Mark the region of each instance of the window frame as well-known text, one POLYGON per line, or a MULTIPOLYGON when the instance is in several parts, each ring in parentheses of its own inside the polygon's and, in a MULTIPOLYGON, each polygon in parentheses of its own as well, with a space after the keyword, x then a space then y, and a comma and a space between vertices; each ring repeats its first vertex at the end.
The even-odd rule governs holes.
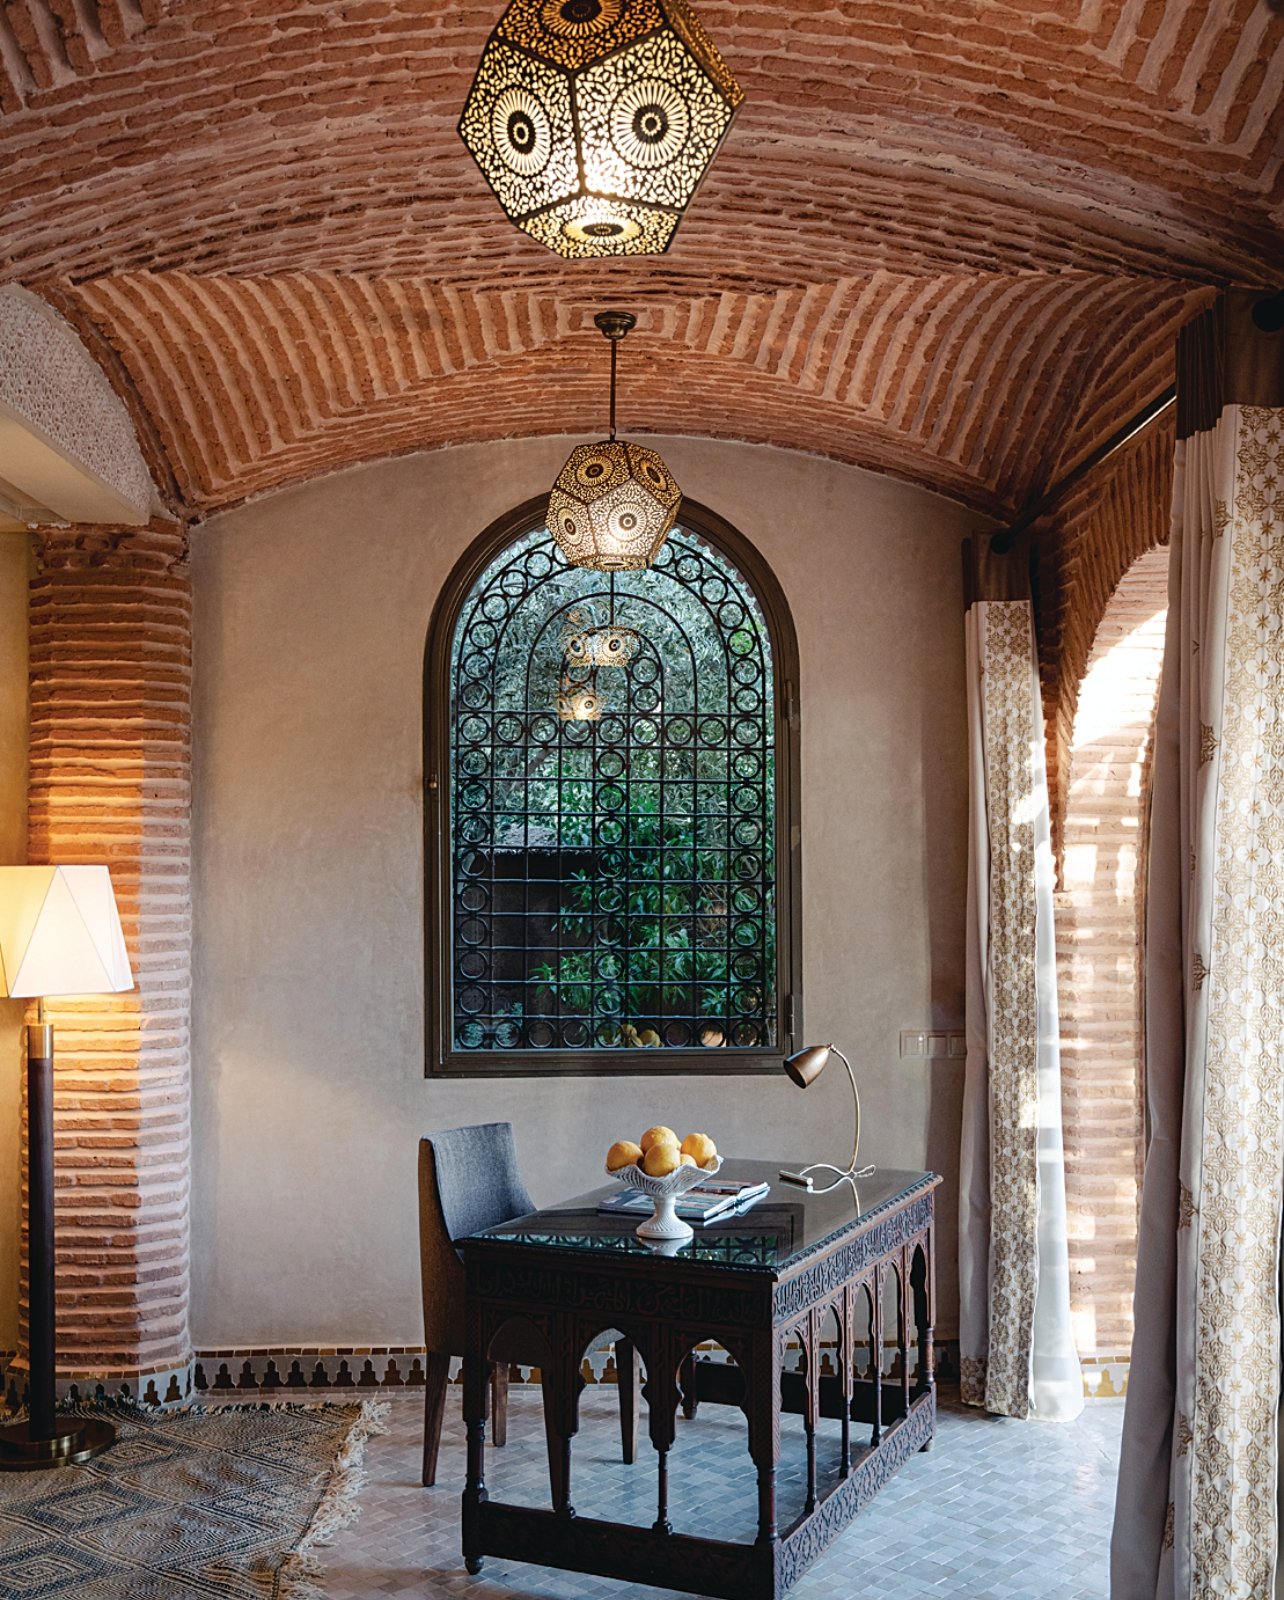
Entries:
POLYGON ((450 799, 450 727, 452 642, 460 614, 473 587, 503 548, 544 523, 547 499, 539 495, 498 518, 469 545, 444 582, 430 620, 424 658, 423 701, 425 1076, 441 1078, 515 1078, 568 1076, 745 1075, 777 1073, 802 1037, 802 983, 799 664, 796 632, 784 591, 764 559, 745 537, 709 508, 684 497, 677 522, 705 541, 741 572, 753 591, 767 626, 773 664, 776 834, 776 1045, 755 1049, 655 1048, 644 1053, 624 1047, 613 1050, 528 1049, 462 1050, 453 1041, 450 799))

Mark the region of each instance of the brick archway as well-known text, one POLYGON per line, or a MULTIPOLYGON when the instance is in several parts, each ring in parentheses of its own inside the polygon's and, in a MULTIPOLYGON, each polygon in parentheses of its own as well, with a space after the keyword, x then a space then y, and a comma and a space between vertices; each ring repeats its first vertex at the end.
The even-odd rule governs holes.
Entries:
POLYGON ((1143 1036, 1140 962, 1149 763, 1162 654, 1167 598, 1167 548, 1159 547, 1140 556, 1122 577, 1101 618, 1078 696, 1066 795, 1063 885, 1057 896, 1057 941, 1072 1309, 1075 1336, 1088 1384, 1104 1394, 1123 1392, 1132 1335, 1132 1301, 1144 1136, 1143 1036))

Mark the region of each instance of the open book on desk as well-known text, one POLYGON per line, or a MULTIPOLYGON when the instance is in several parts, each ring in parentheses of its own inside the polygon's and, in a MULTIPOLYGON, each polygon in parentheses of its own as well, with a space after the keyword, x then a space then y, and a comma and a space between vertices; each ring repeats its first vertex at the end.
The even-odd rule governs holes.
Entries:
MULTIPOLYGON (((677 1215, 689 1223, 704 1223, 740 1214, 769 1192, 769 1184, 716 1178, 711 1178, 676 1198, 675 1205, 677 1215)), ((601 1213, 644 1216, 650 1213, 654 1205, 652 1198, 640 1190, 621 1188, 618 1192, 607 1194, 598 1204, 597 1210, 601 1213)))

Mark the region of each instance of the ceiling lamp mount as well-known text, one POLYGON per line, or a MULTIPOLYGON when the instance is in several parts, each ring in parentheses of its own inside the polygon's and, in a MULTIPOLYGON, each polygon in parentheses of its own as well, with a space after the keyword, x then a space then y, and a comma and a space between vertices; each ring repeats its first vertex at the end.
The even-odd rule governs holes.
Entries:
POLYGON ((487 42, 459 122, 459 133, 511 222, 566 259, 665 252, 744 95, 686 0, 512 0, 487 42))
POLYGON ((637 322, 632 312, 607 310, 595 314, 595 324, 611 344, 609 439, 576 448, 567 460, 550 495, 547 526, 570 565, 608 572, 643 569, 652 565, 676 519, 682 493, 661 457, 653 450, 616 438, 616 377, 619 344, 637 322))
POLYGON ((624 338, 636 325, 636 315, 628 311, 607 309, 597 312, 593 319, 594 323, 607 339, 616 344, 624 338))

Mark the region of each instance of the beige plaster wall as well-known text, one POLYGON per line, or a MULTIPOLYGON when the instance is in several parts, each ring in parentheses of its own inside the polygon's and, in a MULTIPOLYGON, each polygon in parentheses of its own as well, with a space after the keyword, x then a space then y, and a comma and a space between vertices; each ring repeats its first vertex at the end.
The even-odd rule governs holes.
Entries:
MULTIPOLYGON (((28 711, 28 586, 31 540, 25 533, 0 533, 0 865, 24 864, 26 859, 28 711)), ((0 1000, 0 1349, 15 1349, 17 1338, 19 1215, 19 1118, 24 1001, 0 1000)))
MULTIPOLYGON (((569 448, 568 440, 528 440, 452 449, 356 469, 225 513, 196 534, 194 1331, 198 1346, 415 1342, 421 1336, 415 1212, 416 1141, 422 1131, 475 1120, 511 1118, 531 1193, 545 1202, 595 1185, 606 1144, 658 1120, 711 1130, 725 1152, 800 1160, 843 1156, 850 1116, 844 1075, 835 1071, 804 1095, 783 1078, 430 1081, 423 1077, 421 678, 426 626, 441 583, 468 542, 498 515, 547 487, 569 448)), ((961 1065, 898 1060, 900 1028, 962 1025, 966 783, 959 541, 969 523, 961 509, 903 484, 810 457, 758 447, 674 438, 658 442, 684 488, 737 525, 773 564, 793 610, 801 648, 806 1037, 840 1042, 861 1073, 868 1159, 943 1172, 939 1333, 955 1331, 954 1219, 961 1065)))

